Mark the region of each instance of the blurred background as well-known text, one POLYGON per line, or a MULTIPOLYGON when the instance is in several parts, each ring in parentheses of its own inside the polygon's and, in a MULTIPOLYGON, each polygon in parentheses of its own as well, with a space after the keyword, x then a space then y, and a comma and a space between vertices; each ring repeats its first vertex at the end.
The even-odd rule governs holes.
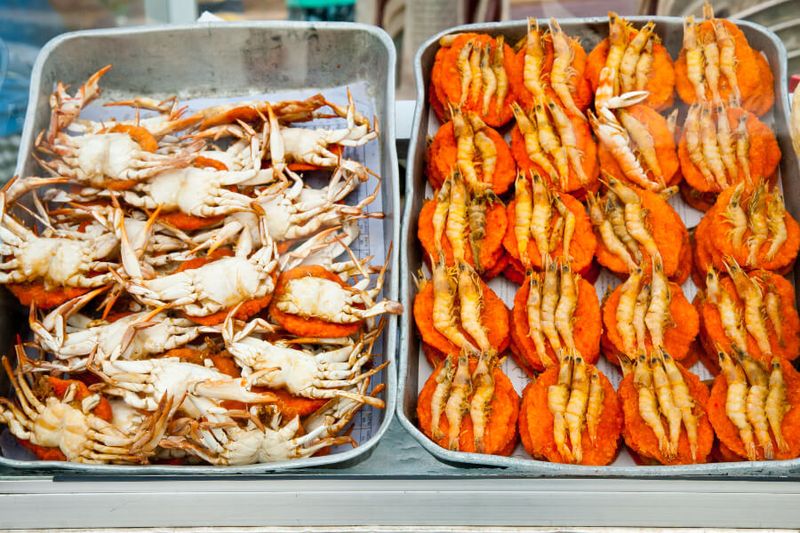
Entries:
MULTIPOLYGON (((355 21, 382 26, 392 37, 398 48, 398 99, 411 99, 414 95, 412 60, 416 49, 433 34, 457 24, 536 17, 605 16, 610 9, 624 15, 644 14, 675 15, 701 14, 702 0, 361 0, 0 0, 0 176, 4 182, 13 172, 26 107, 30 74, 38 51, 49 39, 63 32, 85 29, 168 23, 191 23, 206 11, 225 20, 268 20, 355 21)), ((719 16, 747 19, 767 26, 778 34, 789 52, 789 73, 800 73, 800 0, 714 0, 714 7, 719 16)))

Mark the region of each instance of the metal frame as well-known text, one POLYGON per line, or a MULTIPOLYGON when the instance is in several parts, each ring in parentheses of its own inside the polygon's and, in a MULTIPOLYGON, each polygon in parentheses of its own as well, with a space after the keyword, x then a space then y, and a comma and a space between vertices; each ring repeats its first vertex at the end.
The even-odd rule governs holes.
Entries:
POLYGON ((118 482, 74 482, 54 483, 40 479, 0 483, 0 528, 124 527, 253 526, 346 525, 377 526, 420 524, 460 526, 513 525, 563 526, 754 527, 796 527, 800 522, 800 483, 784 483, 681 481, 497 479, 253 480, 118 482))

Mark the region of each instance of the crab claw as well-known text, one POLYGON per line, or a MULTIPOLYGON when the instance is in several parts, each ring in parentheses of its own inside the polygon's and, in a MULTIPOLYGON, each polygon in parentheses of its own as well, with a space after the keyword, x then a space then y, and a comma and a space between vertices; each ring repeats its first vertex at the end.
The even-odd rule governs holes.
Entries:
POLYGON ((650 95, 649 91, 631 91, 618 96, 614 96, 608 99, 604 107, 598 112, 602 112, 603 109, 614 109, 628 107, 642 102, 650 95))

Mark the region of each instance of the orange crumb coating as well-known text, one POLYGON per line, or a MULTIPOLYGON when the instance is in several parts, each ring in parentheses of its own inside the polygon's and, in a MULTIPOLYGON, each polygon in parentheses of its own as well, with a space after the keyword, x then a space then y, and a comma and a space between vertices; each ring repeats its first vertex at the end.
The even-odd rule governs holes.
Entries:
MULTIPOLYGON (((575 230, 570 244, 571 266, 575 272, 582 272, 590 266, 597 247, 597 239, 593 233, 591 223, 583 205, 570 195, 553 191, 553 193, 558 195, 565 205, 575 215, 575 230)), ((508 223, 503 245, 513 260, 519 261, 519 251, 514 228, 516 200, 511 200, 507 207, 507 217, 508 223)), ((531 263, 531 267, 536 270, 541 270, 543 266, 541 255, 531 234, 528 246, 528 253, 531 263)), ((564 260, 563 241, 557 241, 554 249, 550 254, 551 258, 564 260)), ((560 216, 554 208, 550 223, 554 225, 560 216)))
MULTIPOLYGON (((676 76, 672 58, 666 48, 659 42, 653 42, 653 61, 645 88, 650 93, 644 103, 648 106, 658 111, 663 111, 673 107, 676 76)), ((605 38, 589 53, 586 64, 585 77, 589 81, 593 93, 598 89, 600 72, 606 63, 609 47, 609 39, 605 38)), ((638 30, 631 30, 628 38, 632 39, 638 34, 638 30)))
MULTIPOLYGON (((486 213, 486 227, 485 236, 481 244, 480 253, 480 265, 484 272, 493 268, 504 254, 502 242, 507 229, 507 216, 505 206, 498 200, 487 206, 486 213)), ((436 199, 430 199, 424 203, 419 213, 417 235, 425 252, 425 259, 427 263, 431 255, 435 260, 438 256, 433 225, 433 218, 437 203, 436 199)), ((446 233, 444 233, 439 244, 445 256, 445 261, 448 266, 455 264, 452 247, 446 233)), ((476 268, 472 248, 469 244, 470 231, 468 224, 464 237, 466 243, 465 250, 465 261, 471 266, 476 268)))
POLYGON ((599 188, 600 184, 599 180, 600 168, 597 157, 598 149, 590 128, 588 122, 578 117, 570 117, 577 141, 577 148, 582 154, 583 170, 588 179, 586 184, 581 183, 575 171, 570 164, 569 176, 565 187, 563 190, 560 183, 553 183, 548 174, 530 159, 526 149, 524 138, 516 124, 511 131, 511 150, 520 172, 530 177, 532 171, 542 176, 548 186, 581 199, 589 192, 596 192, 599 188))
POLYGON ((190 215, 177 211, 174 212, 160 213, 158 217, 158 221, 169 225, 183 231, 192 231, 209 228, 220 223, 224 220, 225 216, 223 215, 207 217, 201 217, 190 215))
MULTIPOLYGON (((457 142, 454 132, 454 127, 452 121, 446 123, 438 129, 428 149, 427 162, 427 172, 429 180, 434 189, 440 188, 446 178, 452 174, 457 168, 457 142)), ((484 131, 494 144, 497 152, 496 166, 492 176, 491 187, 492 191, 499 195, 504 194, 513 183, 516 176, 516 165, 510 148, 502 136, 492 128, 487 127, 484 131)), ((483 175, 480 164, 476 163, 475 167, 479 180, 483 182, 487 181, 483 175)))
MULTIPOLYGON (((433 285, 432 281, 426 280, 421 285, 415 298, 413 311, 416 324, 423 342, 446 355, 456 354, 460 352, 459 348, 438 331, 433 325, 433 306, 434 302, 433 285)), ((510 341, 509 335, 510 323, 509 311, 503 302, 488 285, 481 281, 482 303, 481 324, 486 328, 490 344, 495 349, 497 353, 501 353, 507 348, 510 341)), ((460 318, 456 316, 456 324, 465 337, 475 345, 474 341, 460 325, 460 318)))
MULTIPOLYGON (((653 139, 656 156, 662 173, 660 177, 667 186, 677 185, 681 179, 680 166, 674 137, 668 126, 667 120, 655 110, 645 104, 638 104, 624 109, 634 118, 643 124, 653 139)), ((638 186, 627 178, 611 152, 600 142, 598 153, 600 165, 604 172, 631 186, 638 186)), ((658 177, 643 163, 642 168, 646 170, 648 177, 654 182, 658 181, 658 177)))
MULTIPOLYGON (((762 280, 762 287, 773 286, 779 297, 783 334, 780 340, 771 321, 766 318, 764 321, 773 354, 765 354, 760 350, 754 337, 745 330, 747 342, 747 351, 753 357, 768 364, 774 356, 792 361, 800 354, 800 317, 795 306, 795 291, 790 282, 781 276, 767 271, 754 271, 749 274, 762 280)), ((729 352, 733 349, 731 341, 725 333, 722 323, 718 307, 706 299, 699 298, 698 303, 702 317, 702 332, 701 339, 707 352, 716 355, 717 347, 729 352)), ((744 303, 736 292, 734 283, 726 274, 720 277, 720 289, 728 292, 732 299, 743 313, 744 303)))
MULTIPOLYGON (((523 396, 519 428, 523 446, 532 457, 558 463, 565 463, 556 445, 553 434, 554 418, 548 406, 548 387, 557 383, 559 368, 555 366, 540 374, 536 380, 526 387, 523 396)), ((617 456, 620 436, 623 425, 623 419, 621 405, 612 385, 605 375, 598 371, 604 394, 603 405, 597 430, 597 438, 593 444, 590 439, 588 429, 584 424, 581 440, 583 455, 581 465, 605 466, 611 463, 617 456)))
MULTIPOLYGON (((774 95, 770 98, 769 94, 774 91, 772 83, 767 87, 762 81, 763 68, 758 57, 760 53, 752 49, 742 31, 731 21, 724 19, 716 19, 720 21, 733 39, 735 44, 735 70, 741 96, 744 106, 751 111, 760 115, 765 113, 769 108, 764 109, 764 105, 770 102, 774 95)), ((693 84, 689 81, 686 62, 686 50, 682 49, 674 64, 675 72, 675 86, 680 97, 686 104, 693 104, 698 100, 693 84)), ((698 42, 702 43, 706 39, 715 39, 714 29, 711 21, 703 21, 697 25, 698 42)), ((733 93, 726 77, 722 74, 719 79, 719 92, 723 101, 729 101, 733 93)), ((706 100, 711 101, 711 91, 706 87, 706 100)))
POLYGON ((717 198, 717 193, 709 192, 700 192, 695 189, 684 179, 679 183, 679 187, 681 196, 688 205, 697 210, 703 212, 707 212, 714 204, 717 198))
MULTIPOLYGON (((695 405, 694 411, 697 421, 697 458, 693 461, 685 427, 682 426, 677 455, 672 458, 667 458, 661 453, 656 436, 640 415, 638 403, 638 392, 633 382, 633 372, 623 378, 618 389, 618 394, 622 402, 624 421, 623 435, 626 445, 645 460, 652 460, 664 465, 703 463, 708 461, 714 441, 714 432, 706 414, 709 393, 707 388, 696 375, 685 369, 680 363, 676 363, 681 371, 695 405)), ((668 423, 664 420, 665 429, 668 423)))
MULTIPOLYGON (((572 52, 572 61, 570 65, 571 75, 567 82, 574 102, 578 109, 585 111, 591 103, 593 98, 593 91, 589 82, 584 75, 587 59, 587 54, 577 39, 569 37, 569 41, 572 52)), ((524 79, 525 45, 513 56, 510 73, 510 84, 522 108, 529 111, 534 106, 534 98, 531 92, 525 87, 524 79)), ((542 39, 544 53, 541 76, 546 92, 551 93, 549 85, 550 74, 553 65, 554 53, 551 34, 547 33, 542 39)), ((551 97, 559 101, 553 92, 551 97)))
MULTIPOLYGON (((682 251, 687 229, 677 213, 671 205, 656 193, 639 189, 634 189, 642 201, 642 206, 646 213, 646 225, 653 237, 663 260, 664 273, 671 279, 676 279, 676 274, 682 274, 679 267, 682 256, 687 257, 682 251)), ((628 272, 627 266, 622 260, 607 249, 602 240, 598 238, 598 242, 596 255, 599 263, 615 273, 627 276, 628 272)), ((644 258, 643 267, 646 271, 650 269, 650 257, 642 250, 644 258)))
MULTIPOLYGON (((769 178, 773 184, 776 179, 775 173, 781 157, 781 151, 774 133, 768 126, 758 119, 756 115, 741 108, 727 107, 728 121, 734 131, 741 117, 747 115, 746 125, 749 143, 748 157, 751 176, 769 178)), ((685 131, 681 135, 678 147, 678 156, 680 160, 680 169, 686 181, 692 188, 700 193, 710 192, 715 193, 721 192, 720 186, 715 182, 708 182, 700 171, 691 161, 685 131)), ((736 164, 739 178, 736 183, 744 179, 745 172, 743 167, 737 158, 736 164)), ((716 111, 711 116, 716 125, 716 111)))
POLYGON ((8 284, 6 286, 22 305, 27 307, 34 303, 38 309, 46 310, 54 308, 66 302, 89 292, 91 288, 73 287, 46 287, 43 281, 36 282, 8 284))
MULTIPOLYGON (((601 328, 600 306, 596 291, 588 281, 581 279, 578 283, 578 300, 573 317, 573 335, 577 350, 587 362, 593 364, 597 362, 599 355, 601 328)), ((526 360, 527 365, 538 371, 544 370, 545 366, 539 357, 530 334, 526 304, 530 291, 530 279, 528 276, 517 291, 512 312, 511 334, 515 345, 526 360)), ((549 342, 545 341, 546 353, 554 364, 558 362, 555 352, 549 342)))
MULTIPOLYGON (((458 57, 462 47, 471 41, 477 46, 484 46, 489 45, 493 52, 496 45, 494 38, 486 34, 468 33, 463 33, 453 39, 451 46, 440 49, 435 58, 432 79, 437 92, 437 97, 445 109, 448 105, 457 106, 461 99, 461 77, 457 64, 458 57)), ((467 98, 461 109, 476 112, 487 125, 494 127, 501 127, 513 118, 511 105, 515 100, 515 96, 509 84, 508 92, 502 106, 498 109, 492 101, 487 114, 482 113, 484 88, 482 87, 476 98, 467 98)), ((508 44, 504 44, 504 68, 509 78, 514 55, 513 50, 508 44)))
MULTIPOLYGON (((493 397, 488 409, 489 413, 484 442, 484 453, 492 455, 510 455, 516 442, 517 423, 519 414, 520 399, 510 380, 499 367, 495 367, 492 372, 495 388, 493 397)), ((449 424, 444 412, 441 414, 439 428, 444 436, 436 442, 432 435, 432 424, 431 401, 437 385, 436 379, 443 368, 443 364, 439 364, 428 379, 420 392, 417 403, 417 415, 420 429, 432 440, 442 447, 447 448, 448 442, 447 436, 449 424)), ((459 451, 475 452, 475 446, 472 420, 467 409, 462 420, 459 437, 459 451)), ((470 371, 474 372, 477 363, 476 359, 470 358, 470 371)), ((469 399, 473 398, 471 393, 469 399)))
MULTIPOLYGON (((677 361, 684 362, 690 355, 690 348, 699 331, 699 319, 697 311, 685 296, 680 285, 670 282, 669 287, 670 295, 669 308, 670 318, 667 326, 664 330, 664 349, 677 361)), ((617 328, 616 314, 622 292, 622 285, 618 285, 604 302, 602 307, 603 329, 603 341, 604 353, 609 361, 619 365, 618 356, 625 353, 622 338, 617 328)), ((645 343, 648 353, 653 349, 649 335, 645 338, 645 343)), ((636 354, 625 354, 632 358, 636 354)))
MULTIPOLYGON (((770 428, 775 458, 779 460, 794 459, 800 456, 800 375, 787 360, 782 360, 781 365, 786 391, 786 398, 790 409, 785 413, 781 426, 781 430, 788 447, 787 451, 780 451, 770 428)), ((745 460, 747 454, 738 430, 728 416, 726 410, 726 404, 728 385, 724 374, 719 374, 714 381, 708 405, 708 415, 718 439, 726 449, 740 460, 745 460)), ((763 450, 754 435, 758 460, 764 460, 763 450)), ((736 460, 730 456, 728 460, 736 460)))
MULTIPOLYGON (((800 249, 800 225, 786 210, 784 220, 787 232, 787 239, 772 259, 767 261, 766 255, 770 245, 769 239, 762 245, 756 256, 755 265, 747 265, 748 250, 745 245, 735 251, 730 236, 731 225, 724 215, 733 193, 733 188, 728 188, 720 194, 715 205, 706 214, 698 225, 695 231, 695 266, 702 277, 711 265, 722 272, 725 268, 725 257, 732 257, 745 269, 762 269, 782 273, 788 272, 795 260, 800 249)), ((743 241, 745 244, 752 233, 748 227, 743 236, 743 241)))

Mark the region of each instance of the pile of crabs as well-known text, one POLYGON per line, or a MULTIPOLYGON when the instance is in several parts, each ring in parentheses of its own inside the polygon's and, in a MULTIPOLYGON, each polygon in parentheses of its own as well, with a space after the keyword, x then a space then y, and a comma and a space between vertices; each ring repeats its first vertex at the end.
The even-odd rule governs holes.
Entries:
POLYGON ((134 120, 91 121, 81 117, 82 110, 100 94, 99 83, 111 66, 100 70, 73 93, 60 82, 51 97, 50 126, 36 138, 34 158, 45 175, 16 178, 0 191, 0 281, 27 309, 30 336, 16 345, 16 364, 2 359, 14 395, 0 399, 0 423, 38 459, 99 463, 143 463, 239 465, 288 460, 326 452, 333 446, 357 443, 347 432, 354 415, 365 405, 383 408, 381 374, 386 365, 376 350, 388 314, 402 312, 399 303, 380 298, 387 265, 372 264, 373 257, 357 257, 349 246, 359 237, 360 221, 384 216, 370 207, 379 194, 380 178, 346 155, 378 137, 374 125, 358 111, 348 90, 348 105, 339 106, 319 94, 302 101, 251 101, 189 111, 174 98, 160 102, 146 97, 106 104, 135 108, 134 120), (301 126, 314 119, 328 119, 329 127, 301 126))
POLYGON ((767 62, 732 21, 718 19, 706 5, 704 20, 685 19, 681 53, 673 60, 650 22, 637 28, 611 12, 608 35, 588 55, 577 38, 567 35, 555 19, 545 28, 529 20, 527 34, 515 44, 486 34, 464 33, 443 37, 430 74, 429 104, 442 124, 429 145, 427 175, 434 194, 420 209, 417 232, 431 276, 421 278, 413 310, 424 354, 435 368, 418 394, 418 425, 431 440, 451 450, 510 456, 519 441, 532 458, 561 463, 607 466, 619 456, 621 440, 639 464, 679 464, 800 457, 800 376, 791 363, 800 353, 800 325, 793 287, 787 278, 800 247, 800 226, 787 211, 775 175, 781 155, 773 130, 760 119, 774 104, 773 77, 767 62), (678 190, 688 204, 706 214, 691 232, 673 207, 678 190), (531 379, 520 398, 502 366, 507 353, 531 379), (511 310, 487 283, 500 274, 518 286, 511 310), (621 281, 600 299, 594 284, 603 268, 621 281), (700 360, 716 377, 710 386, 689 369, 700 360), (692 302, 685 296, 683 285, 691 277, 699 292, 692 302), (596 366, 602 353, 614 375, 610 379, 596 366))

